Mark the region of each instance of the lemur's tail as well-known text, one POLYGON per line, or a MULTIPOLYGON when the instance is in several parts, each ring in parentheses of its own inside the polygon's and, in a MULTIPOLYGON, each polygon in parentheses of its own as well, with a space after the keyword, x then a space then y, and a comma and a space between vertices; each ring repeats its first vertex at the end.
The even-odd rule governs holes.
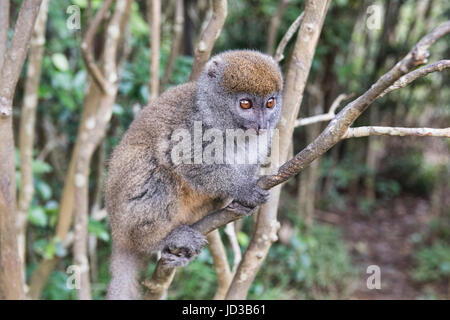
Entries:
POLYGON ((139 276, 141 271, 145 265, 145 260, 137 254, 125 249, 115 247, 113 249, 110 266, 111 280, 108 289, 106 299, 111 300, 130 300, 141 299, 141 293, 139 281, 139 276))

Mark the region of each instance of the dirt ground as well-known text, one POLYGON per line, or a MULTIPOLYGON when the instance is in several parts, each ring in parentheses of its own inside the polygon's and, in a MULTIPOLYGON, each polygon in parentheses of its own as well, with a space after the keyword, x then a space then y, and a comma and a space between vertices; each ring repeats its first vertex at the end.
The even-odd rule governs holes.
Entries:
POLYGON ((352 257, 359 274, 358 279, 351 290, 350 299, 421 299, 426 298, 427 286, 418 284, 411 279, 410 272, 413 265, 412 256, 414 246, 413 237, 427 228, 429 221, 429 203, 421 199, 410 197, 402 197, 391 201, 367 215, 361 214, 357 208, 352 208, 346 212, 316 212, 318 219, 332 224, 340 228, 351 250, 352 257), (371 274, 366 273, 368 265, 376 265, 380 267, 381 275, 381 289, 368 289, 366 283, 367 279, 371 274))

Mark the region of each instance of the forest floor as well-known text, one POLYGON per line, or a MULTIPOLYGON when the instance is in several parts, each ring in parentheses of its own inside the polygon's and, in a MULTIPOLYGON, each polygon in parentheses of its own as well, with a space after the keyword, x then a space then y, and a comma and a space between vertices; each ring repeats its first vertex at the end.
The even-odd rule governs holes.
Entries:
POLYGON ((317 212, 317 218, 335 225, 342 230, 343 236, 349 246, 354 263, 358 271, 357 281, 353 284, 349 298, 354 299, 417 299, 426 298, 426 293, 429 288, 414 282, 410 275, 413 264, 412 256, 415 249, 412 238, 426 229, 429 222, 429 204, 426 200, 405 196, 390 201, 376 209, 370 214, 365 215, 356 208, 351 208, 345 212, 317 212), (367 274, 367 268, 370 264, 380 266, 381 276, 381 289, 368 289, 366 283, 368 278, 372 273, 367 274))

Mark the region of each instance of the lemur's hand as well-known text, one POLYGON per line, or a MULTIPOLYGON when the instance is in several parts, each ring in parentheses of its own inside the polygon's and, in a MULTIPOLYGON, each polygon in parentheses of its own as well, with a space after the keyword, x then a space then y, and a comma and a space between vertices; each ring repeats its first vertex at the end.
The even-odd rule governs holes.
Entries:
POLYGON ((201 250, 207 243, 207 241, 204 235, 192 228, 186 225, 181 225, 170 233, 164 240, 164 245, 162 250, 161 259, 163 259, 164 264, 171 267, 178 267, 185 266, 199 254, 201 250))
POLYGON ((269 195, 269 191, 261 188, 257 183, 258 179, 256 177, 249 185, 245 186, 241 192, 235 197, 235 200, 244 206, 251 208, 253 208, 264 203, 268 201, 269 195))

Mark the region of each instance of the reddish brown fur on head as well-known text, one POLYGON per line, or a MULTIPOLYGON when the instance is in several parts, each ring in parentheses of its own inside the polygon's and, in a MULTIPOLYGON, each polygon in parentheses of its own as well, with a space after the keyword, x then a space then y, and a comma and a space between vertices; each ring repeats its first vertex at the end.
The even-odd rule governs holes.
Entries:
POLYGON ((282 76, 278 66, 272 58, 258 52, 249 50, 244 50, 240 51, 229 51, 220 55, 226 62, 221 83, 229 92, 250 92, 260 96, 265 96, 278 91, 282 91, 283 83, 282 76))

